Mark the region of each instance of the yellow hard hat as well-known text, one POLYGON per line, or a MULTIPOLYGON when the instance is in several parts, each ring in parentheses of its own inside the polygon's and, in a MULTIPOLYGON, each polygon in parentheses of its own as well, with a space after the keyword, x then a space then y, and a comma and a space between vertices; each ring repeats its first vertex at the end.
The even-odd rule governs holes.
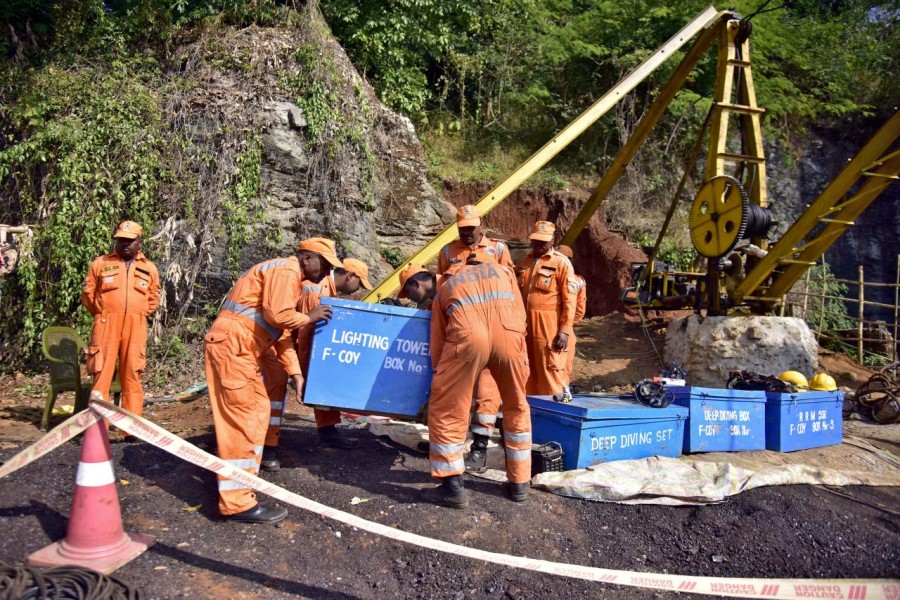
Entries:
POLYGON ((792 384, 799 389, 809 389, 809 384, 806 378, 802 373, 795 371, 785 371, 776 378, 780 380, 792 384))
POLYGON ((833 391, 837 390, 836 380, 831 376, 825 373, 820 373, 813 376, 809 383, 809 389, 821 391, 833 391))

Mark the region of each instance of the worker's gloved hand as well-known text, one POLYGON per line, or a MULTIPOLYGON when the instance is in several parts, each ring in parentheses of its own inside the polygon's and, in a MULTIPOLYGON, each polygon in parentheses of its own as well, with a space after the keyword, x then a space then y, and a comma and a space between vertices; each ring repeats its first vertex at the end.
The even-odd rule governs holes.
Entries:
POLYGON ((551 345, 551 349, 558 352, 566 350, 568 343, 568 334, 560 332, 555 336, 551 345))
POLYGON ((307 314, 313 324, 321 320, 328 321, 332 316, 332 309, 329 305, 320 304, 320 305, 308 312, 307 314))

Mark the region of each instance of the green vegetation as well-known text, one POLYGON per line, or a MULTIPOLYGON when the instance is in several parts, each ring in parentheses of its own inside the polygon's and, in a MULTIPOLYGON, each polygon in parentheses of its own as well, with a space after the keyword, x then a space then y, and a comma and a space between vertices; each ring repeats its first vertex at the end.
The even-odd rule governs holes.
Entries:
MULTIPOLYGON (((157 214, 156 193, 167 176, 165 158, 168 146, 150 81, 137 75, 133 66, 121 61, 108 70, 85 65, 75 71, 52 66, 39 70, 14 69, 4 74, 8 81, 16 77, 23 92, 9 104, 3 116, 9 132, 0 153, 0 175, 11 203, 0 221, 9 222, 8 215, 19 214, 26 222, 37 223, 32 256, 23 260, 17 275, 4 290, 6 299, 16 298, 3 308, 20 314, 23 338, 35 344, 42 329, 78 307, 85 273, 94 257, 111 251, 110 234, 116 221, 126 218, 145 224, 145 237, 150 237, 157 214)), ((89 320, 81 308, 79 322, 84 334, 89 320)))
MULTIPOLYGON (((303 41, 279 56, 276 95, 287 96, 302 109, 309 149, 309 186, 323 202, 324 230, 335 237, 347 225, 332 218, 349 185, 359 186, 362 210, 377 210, 381 166, 375 154, 375 110, 363 84, 338 68, 319 11, 383 101, 411 118, 425 141, 431 174, 442 179, 498 181, 598 98, 707 4, 706 0, 570 1, 566 0, 323 0, 297 4, 272 0, 8 0, 0 4, 3 58, 0 62, 0 222, 34 226, 33 252, 2 285, 0 350, 24 361, 35 356, 39 332, 50 323, 78 324, 86 335, 89 320, 78 304, 82 280, 92 258, 110 250, 109 234, 125 217, 143 223, 148 251, 172 260, 177 269, 168 272, 170 291, 194 285, 201 251, 170 257, 174 237, 186 238, 199 249, 226 244, 226 268, 233 273, 260 215, 262 132, 253 123, 212 123, 201 133, 186 124, 188 112, 198 110, 188 97, 203 64, 235 81, 256 75, 249 50, 228 48, 228 33, 253 26, 292 28, 303 41), (343 181, 347 173, 359 174, 359 180, 343 181)), ((900 102, 898 14, 895 2, 868 0, 791 0, 753 16, 753 57, 759 101, 767 110, 766 130, 790 147, 792 137, 814 122, 883 112, 900 102)), ((614 191, 634 201, 631 211, 609 207, 610 224, 635 238, 652 230, 657 207, 667 205, 684 155, 707 111, 716 57, 706 56, 629 170, 642 175, 629 189, 614 191)), ((536 176, 530 184, 551 189, 595 183, 677 62, 677 56, 536 176)), ((161 354, 166 355, 195 340, 208 316, 177 306, 160 315, 166 327, 186 323, 161 354)), ((674 241, 662 257, 679 265, 689 258, 674 241)), ((765 0, 734 0, 738 11, 751 15, 765 0)), ((265 243, 272 249, 280 243, 279 233, 266 232, 265 243)), ((391 264, 399 264, 395 248, 381 250, 391 264)))
POLYGON ((380 247, 380 253, 387 263, 396 269, 403 263, 404 259, 402 251, 398 248, 380 247))
MULTIPOLYGON (((425 137, 463 137, 465 152, 438 140, 430 146, 432 164, 454 163, 454 155, 468 156, 466 175, 494 178, 490 165, 505 174, 504 166, 491 159, 497 144, 507 153, 528 155, 604 93, 709 3, 705 0, 655 0, 579 2, 552 0, 488 0, 476 3, 455 0, 321 0, 321 8, 333 30, 359 68, 375 86, 384 102, 414 118, 425 137)), ((784 138, 819 119, 865 114, 894 106, 900 101, 900 86, 894 72, 900 51, 899 14, 893 2, 867 0, 794 0, 773 6, 753 16, 752 55, 759 103, 767 109, 768 134, 784 138)), ((636 90, 634 107, 622 107, 602 120, 557 160, 566 172, 601 172, 659 85, 668 78, 677 61, 672 59, 636 90)), ((689 145, 707 109, 715 76, 715 52, 704 58, 659 129, 669 138, 660 141, 671 154, 689 145)), ((732 3, 742 15, 752 15, 764 0, 739 0, 732 3)))
POLYGON ((223 219, 228 240, 226 245, 227 265, 233 274, 237 275, 240 269, 239 263, 243 249, 251 239, 251 227, 260 217, 261 207, 257 202, 260 192, 260 182, 262 151, 262 144, 258 134, 250 131, 242 144, 242 149, 235 159, 236 166, 233 178, 234 182, 227 197, 223 201, 223 219))
MULTIPOLYGON (((95 257, 112 251, 110 235, 118 221, 131 219, 144 225, 145 247, 152 253, 166 243, 151 239, 165 220, 199 224, 199 217, 219 219, 226 231, 228 267, 233 269, 258 215, 261 145, 257 132, 246 132, 229 157, 191 140, 180 119, 174 119, 166 96, 181 91, 166 76, 167 45, 173 36, 209 17, 239 26, 256 22, 273 24, 280 16, 296 14, 270 0, 227 1, 103 0, 13 0, 0 6, 0 22, 6 34, 1 43, 5 58, 0 66, 0 222, 33 226, 32 252, 22 259, 16 274, 3 280, 1 313, 2 349, 20 365, 37 354, 40 332, 50 324, 73 324, 87 337, 91 320, 79 303, 85 272, 95 257), (204 188, 200 172, 230 163, 234 165, 219 196, 204 188)), ((182 338, 170 335, 164 354, 178 353, 182 338)), ((226 141, 231 134, 223 131, 220 138, 226 141)))

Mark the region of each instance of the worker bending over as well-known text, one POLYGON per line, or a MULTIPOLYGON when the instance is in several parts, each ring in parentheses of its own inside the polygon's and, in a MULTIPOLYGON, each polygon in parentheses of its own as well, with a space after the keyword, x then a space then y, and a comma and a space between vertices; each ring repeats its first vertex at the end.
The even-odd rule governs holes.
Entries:
MULTIPOLYGON (((141 376, 146 364, 146 346, 148 334, 147 320, 158 308, 160 297, 160 283, 157 268, 142 252, 142 227, 135 222, 123 221, 114 234, 115 251, 94 260, 86 276, 81 298, 82 303, 94 318, 87 355, 87 367, 94 379, 92 390, 102 392, 104 400, 109 400, 109 390, 118 363, 122 397, 121 404, 123 408, 137 415, 141 416, 144 399, 141 376)), ((133 439, 132 435, 120 439, 133 439)))
MULTIPOLYGON (((575 312, 572 325, 576 325, 582 321, 586 312, 586 281, 582 275, 575 273, 574 258, 572 248, 566 245, 559 245, 558 252, 569 259, 572 264, 574 277, 569 280, 568 284, 571 291, 576 290, 577 295, 575 312)), ((571 384, 571 375, 573 367, 576 349, 577 339, 573 330, 573 333, 569 340, 565 379, 568 385, 571 384)))
POLYGON ((468 497, 463 486, 462 475, 465 469, 463 456, 468 427, 472 391, 477 378, 484 369, 488 369, 497 383, 502 399, 506 425, 504 435, 509 496, 516 502, 526 499, 531 472, 531 419, 525 396, 525 384, 528 374, 528 363, 525 348, 525 312, 512 270, 495 263, 479 248, 456 273, 443 279, 439 291, 437 277, 427 272, 414 273, 404 282, 403 293, 414 301, 420 302, 429 297, 433 298, 431 328, 431 350, 434 373, 427 417, 429 430, 431 474, 441 485, 423 491, 423 500, 441 505, 464 509, 468 504, 468 497))
POLYGON ((555 226, 548 221, 538 221, 534 225, 530 238, 532 251, 520 260, 516 267, 518 282, 527 310, 528 332, 528 357, 531 370, 527 385, 527 394, 556 395, 568 390, 569 382, 566 378, 567 348, 571 337, 577 298, 577 290, 573 290, 569 284, 573 271, 569 259, 553 249, 555 226))
MULTIPOLYGON (((289 379, 273 348, 263 354, 260 361, 263 380, 270 403, 270 419, 265 439, 260 467, 266 471, 279 471, 280 461, 277 453, 289 379)), ((335 268, 333 272, 317 283, 308 280, 301 283, 301 298, 296 310, 306 313, 320 305, 321 298, 355 294, 361 287, 371 291, 372 286, 368 279, 368 266, 358 259, 347 258, 342 261, 343 267, 335 268)), ((336 428, 341 419, 339 411, 316 408, 314 412, 318 436, 318 445, 332 448, 349 449, 356 447, 356 442, 343 436, 336 428)), ((315 323, 309 323, 294 331, 283 334, 292 337, 304 382, 307 376, 315 323)), ((297 388, 298 399, 302 400, 302 388, 297 388)))
MULTIPOLYGON (((253 266, 240 277, 227 296, 217 317, 206 336, 204 350, 207 381, 215 428, 218 456, 226 462, 254 474, 258 473, 270 412, 270 404, 260 374, 259 358, 277 341, 276 352, 283 367, 301 389, 302 383, 301 370, 291 337, 282 333, 331 317, 331 307, 319 306, 305 314, 296 310, 301 294, 301 281, 318 282, 330 273, 332 266, 343 266, 335 254, 333 241, 322 238, 310 238, 299 243, 297 255, 287 258, 276 258, 253 266)), ((219 512, 232 520, 246 522, 278 522, 288 514, 285 508, 258 503, 254 492, 244 484, 218 476, 219 512)))

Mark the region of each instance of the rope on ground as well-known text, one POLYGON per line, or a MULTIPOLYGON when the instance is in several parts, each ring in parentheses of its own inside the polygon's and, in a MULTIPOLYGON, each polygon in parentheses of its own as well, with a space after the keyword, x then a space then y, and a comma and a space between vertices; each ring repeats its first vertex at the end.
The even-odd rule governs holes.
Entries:
POLYGON ((116 578, 87 569, 75 567, 56 567, 48 569, 41 569, 23 566, 13 566, 0 561, 0 598, 15 600, 39 600, 49 598, 64 600, 139 600, 143 597, 140 592, 116 578))
POLYGON ((871 376, 868 380, 858 387, 852 399, 857 403, 861 413, 870 415, 877 423, 885 424, 900 423, 900 379, 897 374, 900 362, 885 368, 871 376))
POLYGON ((637 306, 642 328, 649 341, 658 360, 661 369, 665 369, 666 366, 662 357, 649 330, 649 328, 645 320, 643 308, 639 303, 637 306))

